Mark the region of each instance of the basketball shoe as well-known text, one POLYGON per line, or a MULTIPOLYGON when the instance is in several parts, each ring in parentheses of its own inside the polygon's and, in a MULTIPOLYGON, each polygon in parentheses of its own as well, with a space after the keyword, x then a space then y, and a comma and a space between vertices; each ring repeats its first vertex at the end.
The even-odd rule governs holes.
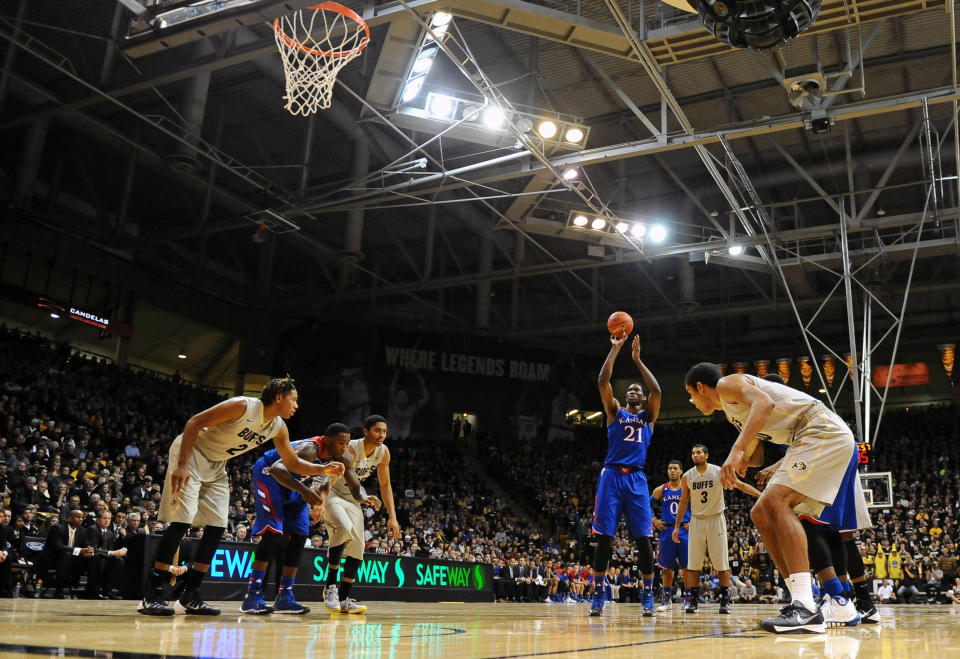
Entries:
POLYGON ((852 601, 840 596, 834 597, 826 593, 821 602, 821 611, 823 615, 825 623, 828 627, 851 627, 860 624, 861 617, 852 601))
POLYGON ((198 588, 186 588, 181 595, 178 601, 183 607, 187 615, 218 616, 221 614, 221 610, 206 603, 201 599, 198 588))
POLYGON ((882 622, 880 614, 876 607, 873 603, 868 604, 858 602, 856 607, 862 624, 879 624, 882 622))
POLYGON ((602 589, 596 589, 592 599, 592 604, 589 612, 589 616, 601 616, 606 600, 602 589))
POLYGON ((173 616, 175 612, 174 607, 168 605, 163 596, 163 587, 159 588, 149 588, 138 608, 138 613, 146 615, 157 616, 173 616))
POLYGON ((336 613, 340 611, 340 604, 338 587, 335 583, 327 586, 324 591, 324 605, 327 610, 333 613, 336 613))
POLYGON ((278 593, 274 605, 274 609, 276 613, 281 614, 302 615, 310 612, 310 608, 296 601, 290 588, 281 588, 278 593))
POLYGON ((267 605, 263 597, 262 591, 256 591, 254 592, 248 592, 241 605, 240 610, 243 614, 258 615, 267 615, 273 613, 274 607, 267 605))
POLYGON ((359 603, 353 599, 348 597, 340 602, 340 612, 347 614, 362 614, 367 611, 367 607, 359 603))
POLYGON ((810 611, 799 602, 795 601, 783 608, 778 616, 765 619, 760 623, 760 628, 775 633, 824 633, 826 629, 824 617, 819 607, 814 611, 810 611))
POLYGON ((642 616, 647 617, 655 616, 654 597, 652 588, 644 586, 641 600, 642 604, 641 612, 642 616))

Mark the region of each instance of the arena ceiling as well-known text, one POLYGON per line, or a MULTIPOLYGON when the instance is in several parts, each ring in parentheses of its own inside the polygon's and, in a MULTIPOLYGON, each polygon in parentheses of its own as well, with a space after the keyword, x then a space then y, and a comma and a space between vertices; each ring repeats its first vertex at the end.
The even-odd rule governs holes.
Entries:
MULTIPOLYGON (((489 336, 579 351, 616 308, 632 312, 645 339, 666 345, 669 354, 726 354, 802 341, 790 296, 807 319, 823 305, 815 323, 827 341, 847 341, 845 296, 835 292, 846 228, 852 267, 883 303, 897 312, 910 282, 908 344, 955 338, 959 294, 955 117, 957 90, 951 7, 943 2, 825 1, 820 20, 809 33, 770 52, 735 51, 713 40, 689 13, 651 1, 411 0, 407 2, 346 2, 369 20, 372 45, 340 74, 331 108, 306 119, 284 111, 281 63, 266 15, 310 3, 261 0, 263 14, 135 40, 126 38, 135 0, 37 2, 6 2, 0 21, 4 55, 0 97, 2 185, 11 201, 2 235, 13 250, 52 258, 74 245, 103 256, 74 265, 131 286, 142 300, 200 319, 220 331, 255 340, 276 323, 339 317, 373 325, 489 336), (483 104, 493 98, 525 116, 556 117, 589 128, 586 145, 572 150, 503 130, 483 139, 439 121, 410 121, 396 106, 432 14, 442 9, 455 17, 424 89, 483 104), (614 221, 663 223, 670 232, 663 244, 570 226, 569 219, 579 213, 614 221), (829 93, 790 98, 792 79, 818 81, 829 93), (275 320, 249 328, 240 323, 253 312, 275 320), (258 221, 267 221, 266 241, 253 241, 258 221), (571 167, 580 174, 572 183, 557 177, 571 167), (747 250, 736 258, 727 249, 735 244, 747 250)), ((859 314, 863 295, 854 287, 851 299, 859 314)))

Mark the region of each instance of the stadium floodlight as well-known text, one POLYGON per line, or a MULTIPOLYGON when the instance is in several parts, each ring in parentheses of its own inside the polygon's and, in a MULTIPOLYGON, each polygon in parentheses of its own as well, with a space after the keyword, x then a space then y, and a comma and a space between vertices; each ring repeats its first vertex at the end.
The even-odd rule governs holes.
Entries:
POLYGON ((731 245, 728 250, 728 252, 730 255, 735 257, 740 256, 744 253, 744 247, 741 245, 731 245))
POLYGON ((436 48, 428 48, 430 49, 425 49, 419 53, 411 69, 411 77, 418 75, 426 75, 433 66, 438 49, 436 48))
MULTIPOLYGON (((431 17, 430 28, 433 34, 437 39, 441 40, 446 36, 450 23, 452 19, 452 15, 446 12, 438 11, 431 17)), ((428 32, 426 36, 427 41, 433 40, 433 36, 428 32)))
POLYGON ((616 224, 615 228, 618 233, 625 234, 630 228, 629 223, 622 221, 616 224))
POLYGON ((602 218, 595 218, 591 224, 591 228, 595 230, 601 230, 605 228, 607 224, 606 220, 602 218))
POLYGON ((577 127, 571 127, 566 130, 564 138, 567 142, 575 144, 579 143, 583 140, 584 134, 583 130, 577 127))
POLYGON ((506 119, 504 112, 499 107, 491 106, 484 109, 481 115, 481 120, 484 126, 491 129, 496 129, 502 127, 506 119))
POLYGON ((403 103, 411 103, 420 93, 426 78, 426 76, 419 76, 408 80, 400 97, 403 103))
POLYGON ((557 134, 558 128, 555 122, 548 120, 544 120, 537 126, 537 131, 540 136, 545 139, 551 139, 557 134))
POLYGON ((432 92, 427 95, 426 112, 437 118, 449 120, 453 118, 457 107, 456 99, 448 95, 439 93, 432 92))
POLYGON ((654 243, 658 244, 662 243, 666 240, 668 233, 666 226, 662 224, 655 224, 649 229, 650 240, 654 243))
POLYGON ((581 227, 585 227, 589 222, 588 218, 584 215, 577 215, 573 218, 573 222, 574 226, 581 227))
POLYGON ((568 168, 562 172, 563 179, 567 181, 571 181, 577 179, 579 175, 579 172, 577 168, 568 168))
POLYGON ((647 228, 645 224, 641 223, 634 223, 630 229, 631 236, 635 238, 643 238, 647 232, 647 228))

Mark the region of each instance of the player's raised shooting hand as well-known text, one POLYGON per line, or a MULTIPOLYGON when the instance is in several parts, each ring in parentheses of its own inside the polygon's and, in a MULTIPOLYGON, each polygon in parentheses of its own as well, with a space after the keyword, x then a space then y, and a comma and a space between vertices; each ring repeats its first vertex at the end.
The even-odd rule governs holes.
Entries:
POLYGON ((344 465, 340 462, 331 462, 323 467, 322 474, 334 478, 338 478, 344 474, 344 465))
POLYGON ((640 352, 641 348, 639 339, 639 335, 634 335, 631 344, 631 354, 632 358, 635 362, 640 360, 640 352))
POLYGON ((379 498, 373 495, 369 495, 362 503, 371 507, 377 511, 381 508, 381 502, 379 498))
POLYGON ((623 344, 626 340, 626 336, 622 337, 618 337, 613 335, 610 336, 610 341, 613 347, 617 348, 617 349, 621 348, 623 344))

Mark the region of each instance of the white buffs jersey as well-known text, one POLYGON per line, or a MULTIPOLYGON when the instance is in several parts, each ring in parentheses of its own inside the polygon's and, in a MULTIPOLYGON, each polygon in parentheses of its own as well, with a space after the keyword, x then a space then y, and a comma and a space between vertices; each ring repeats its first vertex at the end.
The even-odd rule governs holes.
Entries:
POLYGON ((684 476, 690 489, 690 506, 691 514, 695 516, 706 516, 720 514, 725 510, 724 496, 721 481, 721 467, 708 463, 705 472, 699 472, 695 466, 687 471, 684 476))
MULTIPOLYGON (((363 481, 373 473, 386 453, 386 445, 379 444, 369 456, 365 455, 364 441, 361 437, 350 441, 347 449, 353 458, 354 470, 360 482, 363 481)), ((342 498, 352 500, 352 495, 345 479, 341 476, 332 484, 330 489, 331 493, 342 498)))
POLYGON ((281 417, 275 417, 267 423, 263 418, 264 405, 259 398, 245 397, 238 397, 230 400, 243 400, 247 406, 244 415, 236 421, 229 421, 207 428, 201 428, 195 450, 199 450, 208 461, 215 462, 224 461, 258 447, 275 437, 284 425, 281 417))
MULTIPOLYGON (((774 407, 764 425, 757 435, 758 439, 776 444, 788 445, 792 443, 797 427, 806 414, 821 403, 817 399, 796 389, 750 375, 744 374, 746 378, 772 399, 774 407)), ((750 411, 750 406, 742 403, 729 403, 721 397, 723 410, 728 420, 739 429, 743 428, 750 411)))

